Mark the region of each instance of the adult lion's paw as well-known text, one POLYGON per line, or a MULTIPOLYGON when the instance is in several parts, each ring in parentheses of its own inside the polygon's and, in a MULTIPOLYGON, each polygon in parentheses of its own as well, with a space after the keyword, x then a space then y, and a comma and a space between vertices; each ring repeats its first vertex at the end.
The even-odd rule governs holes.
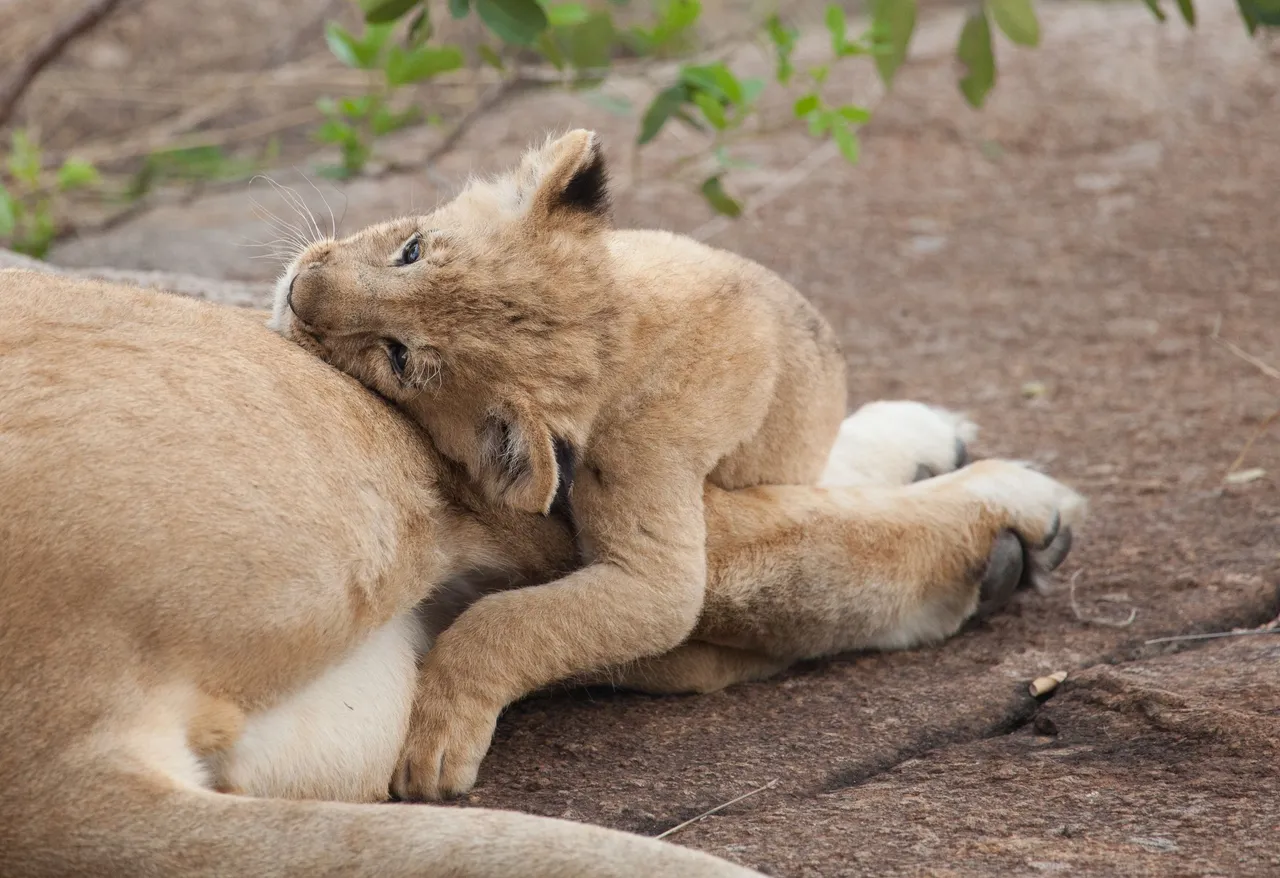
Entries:
POLYGON ((489 748, 502 705, 483 698, 459 692, 457 687, 443 684, 424 672, 420 680, 409 730, 391 786, 392 795, 402 801, 422 801, 437 800, 465 793, 474 786, 480 765, 489 748))
POLYGON ((880 401, 864 405, 842 423, 820 483, 825 486, 842 486, 903 485, 954 471, 969 462, 968 446, 976 437, 978 428, 961 414, 913 401, 880 401))
POLYGON ((1062 564, 1072 548, 1074 530, 1083 522, 1087 514, 1087 503, 1081 495, 1058 481, 1023 464, 999 460, 988 460, 975 463, 950 477, 972 495, 976 495, 996 518, 1000 528, 994 539, 980 579, 978 609, 974 615, 979 618, 989 616, 1003 608, 1018 589, 1032 586, 1042 593, 1047 588, 1048 574, 1062 564))

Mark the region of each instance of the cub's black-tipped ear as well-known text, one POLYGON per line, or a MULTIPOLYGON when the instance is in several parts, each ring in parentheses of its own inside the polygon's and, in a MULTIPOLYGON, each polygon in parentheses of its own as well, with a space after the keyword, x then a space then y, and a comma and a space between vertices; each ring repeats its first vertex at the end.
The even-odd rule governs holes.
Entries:
POLYGON ((526 156, 521 169, 523 180, 532 181, 532 194, 529 201, 528 216, 535 221, 564 221, 576 218, 588 220, 592 225, 608 223, 611 215, 607 168, 599 138, 594 132, 578 129, 568 133, 526 156))

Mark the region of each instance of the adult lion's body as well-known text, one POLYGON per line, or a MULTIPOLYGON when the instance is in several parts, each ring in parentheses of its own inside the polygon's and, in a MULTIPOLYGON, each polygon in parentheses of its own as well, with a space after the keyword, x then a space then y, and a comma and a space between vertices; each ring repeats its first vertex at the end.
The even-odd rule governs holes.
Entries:
MULTIPOLYGON (((262 327, 261 317, 160 293, 15 271, 0 271, 0 695, 0 875, 276 875, 739 875, 743 870, 694 852, 592 827, 499 812, 287 801, 281 799, 377 800, 383 798, 407 729, 422 628, 413 609, 456 576, 502 569, 512 581, 546 581, 574 563, 574 542, 554 518, 516 512, 483 498, 402 415, 349 379, 262 327)), ((838 447, 873 488, 707 489, 707 600, 693 639, 676 658, 614 672, 626 683, 666 691, 699 691, 774 672, 796 658, 867 646, 905 647, 949 636, 990 592, 1004 600, 1021 577, 994 563, 1009 546, 1034 546, 1082 513, 1078 496, 1048 477, 993 461, 909 486, 885 461, 952 455, 953 425, 934 417, 932 434, 884 409, 851 418, 853 442, 838 447)))
MULTIPOLYGON (((81 874, 124 875, 541 875, 633 873, 637 863, 694 874, 731 875, 741 871, 702 856, 604 830, 516 815, 273 802, 214 793, 215 778, 198 750, 234 742, 220 755, 231 775, 238 757, 265 772, 242 779, 260 792, 371 796, 370 782, 383 794, 406 724, 414 651, 406 614, 452 570, 471 566, 467 551, 486 552, 487 538, 440 502, 430 446, 374 396, 266 330, 246 314, 161 294, 18 272, 0 272, 0 555, 0 785, 0 873, 9 876, 81 874), (344 693, 311 691, 313 715, 299 724, 258 722, 338 671, 362 647, 367 666, 346 725, 322 703, 344 693), (358 777, 299 776, 336 769, 358 777)), ((503 534, 508 560, 519 565, 520 533, 503 534)), ((536 543, 554 553, 556 536, 547 532, 536 543)), ((532 535, 542 524, 526 516, 532 535)))

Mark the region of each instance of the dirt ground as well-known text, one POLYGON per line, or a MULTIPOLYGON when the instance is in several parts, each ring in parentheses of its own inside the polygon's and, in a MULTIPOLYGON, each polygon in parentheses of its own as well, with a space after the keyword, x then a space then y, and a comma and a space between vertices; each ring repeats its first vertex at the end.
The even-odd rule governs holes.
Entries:
MULTIPOLYGON (((856 875, 1278 875, 1280 862, 1280 634, 1148 645, 1156 637, 1258 626, 1280 613, 1280 423, 1258 433, 1280 402, 1280 316, 1280 66, 1266 44, 1248 42, 1230 4, 1202 3, 1199 31, 1152 23, 1140 4, 1044 3, 1045 45, 1033 51, 1000 50, 1001 82, 986 112, 970 112, 956 94, 950 51, 959 20, 951 9, 933 11, 894 92, 882 100, 861 72, 836 85, 879 104, 856 168, 823 154, 801 132, 760 130, 741 148, 761 165, 740 178, 751 216, 735 223, 716 222, 682 181, 655 172, 688 145, 664 133, 633 175, 628 141, 636 120, 612 116, 576 95, 542 93, 520 98, 475 126, 432 174, 390 175, 345 184, 335 204, 345 227, 433 202, 470 170, 504 166, 532 136, 568 123, 599 128, 618 169, 620 222, 688 231, 772 266, 813 298, 844 335, 854 403, 881 398, 917 398, 966 410, 984 427, 977 452, 1033 460, 1088 494, 1094 511, 1051 596, 1023 595, 1010 611, 932 650, 843 657, 798 668, 777 679, 696 698, 654 698, 606 691, 560 692, 530 699, 508 710, 469 804, 520 809, 654 835, 748 791, 772 786, 673 835, 673 839, 787 878, 856 875), (1044 705, 1026 695, 1027 680, 1061 668, 1072 676, 1044 705), (1256 434, 1239 468, 1264 470, 1254 481, 1224 485, 1224 475, 1256 434)), ((275 265, 250 259, 242 241, 262 235, 243 188, 166 200, 117 227, 61 241, 51 257, 58 265, 185 273, 184 290, 240 302, 262 301, 275 265)), ((409 132, 391 148, 410 157, 424 142, 409 132)), ((608 87, 643 95, 644 83, 619 79, 608 87)))

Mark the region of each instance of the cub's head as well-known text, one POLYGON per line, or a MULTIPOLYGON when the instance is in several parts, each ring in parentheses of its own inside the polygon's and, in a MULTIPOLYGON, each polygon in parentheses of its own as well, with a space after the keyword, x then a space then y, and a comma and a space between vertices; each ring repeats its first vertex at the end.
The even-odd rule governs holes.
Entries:
POLYGON ((394 220, 366 228, 345 239, 316 241, 301 252, 277 284, 272 327, 390 400, 428 430, 443 453, 460 462, 491 496, 526 511, 547 512, 561 479, 555 447, 582 443, 613 357, 617 357, 619 310, 609 274, 606 234, 611 226, 605 166, 597 136, 578 129, 529 152, 515 171, 497 179, 473 182, 454 200, 427 215, 394 220))

